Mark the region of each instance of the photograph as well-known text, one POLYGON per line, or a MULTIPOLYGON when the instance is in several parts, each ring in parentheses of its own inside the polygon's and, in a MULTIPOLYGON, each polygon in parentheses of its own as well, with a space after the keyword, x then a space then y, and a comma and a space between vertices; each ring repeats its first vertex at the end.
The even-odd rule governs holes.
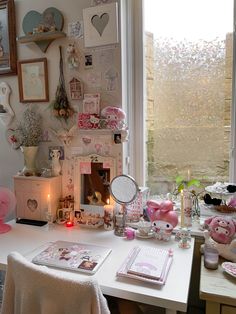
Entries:
POLYGON ((0 0, 0 75, 13 75, 17 73, 17 57, 16 42, 15 19, 14 0, 0 0))
POLYGON ((89 68, 91 68, 93 65, 93 58, 92 54, 85 54, 84 56, 85 60, 84 58, 85 62, 85 63, 84 65, 86 69, 89 68))
POLYGON ((49 101, 48 81, 47 66, 47 58, 41 58, 39 59, 23 60, 18 62, 18 72, 19 90, 20 102, 45 102, 49 101))

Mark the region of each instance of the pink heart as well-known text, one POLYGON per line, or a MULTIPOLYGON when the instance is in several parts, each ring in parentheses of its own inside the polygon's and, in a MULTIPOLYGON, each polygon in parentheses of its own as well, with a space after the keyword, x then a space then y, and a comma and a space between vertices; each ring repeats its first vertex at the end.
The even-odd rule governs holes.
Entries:
POLYGON ((95 144, 95 148, 98 153, 101 149, 102 147, 102 144, 95 144))

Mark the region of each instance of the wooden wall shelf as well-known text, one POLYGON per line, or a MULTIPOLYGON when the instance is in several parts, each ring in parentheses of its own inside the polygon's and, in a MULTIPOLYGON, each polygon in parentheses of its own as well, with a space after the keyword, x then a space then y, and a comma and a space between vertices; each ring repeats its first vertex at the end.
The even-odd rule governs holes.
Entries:
POLYGON ((59 31, 54 31, 52 32, 46 32, 38 33, 30 35, 22 36, 17 39, 19 43, 29 43, 33 42, 36 43, 43 52, 47 52, 46 51, 51 42, 56 39, 65 37, 67 35, 63 32, 59 31))

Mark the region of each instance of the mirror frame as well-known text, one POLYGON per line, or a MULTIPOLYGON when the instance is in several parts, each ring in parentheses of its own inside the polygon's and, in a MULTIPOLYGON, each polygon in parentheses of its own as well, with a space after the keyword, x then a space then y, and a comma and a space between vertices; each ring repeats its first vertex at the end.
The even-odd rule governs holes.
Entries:
MULTIPOLYGON (((8 30, 8 38, 5 39, 8 41, 9 50, 7 62, 8 62, 8 66, 4 68, 0 68, 0 75, 13 75, 17 74, 17 59, 16 38, 16 30, 15 13, 15 9, 14 0, 0 0, 0 10, 6 10, 8 25, 7 24, 8 30)), ((0 60, 1 62, 1 58, 0 56, 0 60)))
POLYGON ((124 204, 126 205, 130 204, 135 200, 137 196, 139 191, 139 187, 137 183, 134 179, 134 178, 128 175, 122 174, 120 175, 119 175, 115 177, 111 180, 109 188, 111 196, 116 202, 120 204, 124 204), (117 178, 121 178, 119 177, 123 177, 127 178, 134 183, 134 185, 136 188, 136 193, 133 197, 132 199, 127 202, 122 202, 116 198, 116 197, 112 191, 112 184, 117 178))
MULTIPOLYGON (((115 177, 116 173, 116 159, 112 157, 100 156, 101 155, 92 154, 90 155, 84 156, 74 157, 74 187, 74 199, 75 201, 74 206, 74 210, 80 210, 81 208, 81 174, 81 163, 86 162, 97 163, 101 163, 109 165, 110 166, 106 168, 111 170, 110 171, 110 182, 115 177)), ((93 205, 83 204, 83 207, 90 207, 92 208, 94 206, 99 207, 99 205, 93 205)), ((111 196, 110 197, 110 204, 114 204, 114 202, 111 196)))

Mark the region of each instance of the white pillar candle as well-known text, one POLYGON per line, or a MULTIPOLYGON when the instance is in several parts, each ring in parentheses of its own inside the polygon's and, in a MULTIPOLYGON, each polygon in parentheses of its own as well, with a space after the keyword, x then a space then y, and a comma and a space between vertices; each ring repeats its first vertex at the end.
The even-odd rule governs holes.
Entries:
POLYGON ((49 193, 47 197, 48 213, 49 211, 51 214, 51 198, 49 193))
POLYGON ((180 223, 182 229, 184 226, 184 192, 185 191, 181 190, 181 200, 180 215, 180 223))

